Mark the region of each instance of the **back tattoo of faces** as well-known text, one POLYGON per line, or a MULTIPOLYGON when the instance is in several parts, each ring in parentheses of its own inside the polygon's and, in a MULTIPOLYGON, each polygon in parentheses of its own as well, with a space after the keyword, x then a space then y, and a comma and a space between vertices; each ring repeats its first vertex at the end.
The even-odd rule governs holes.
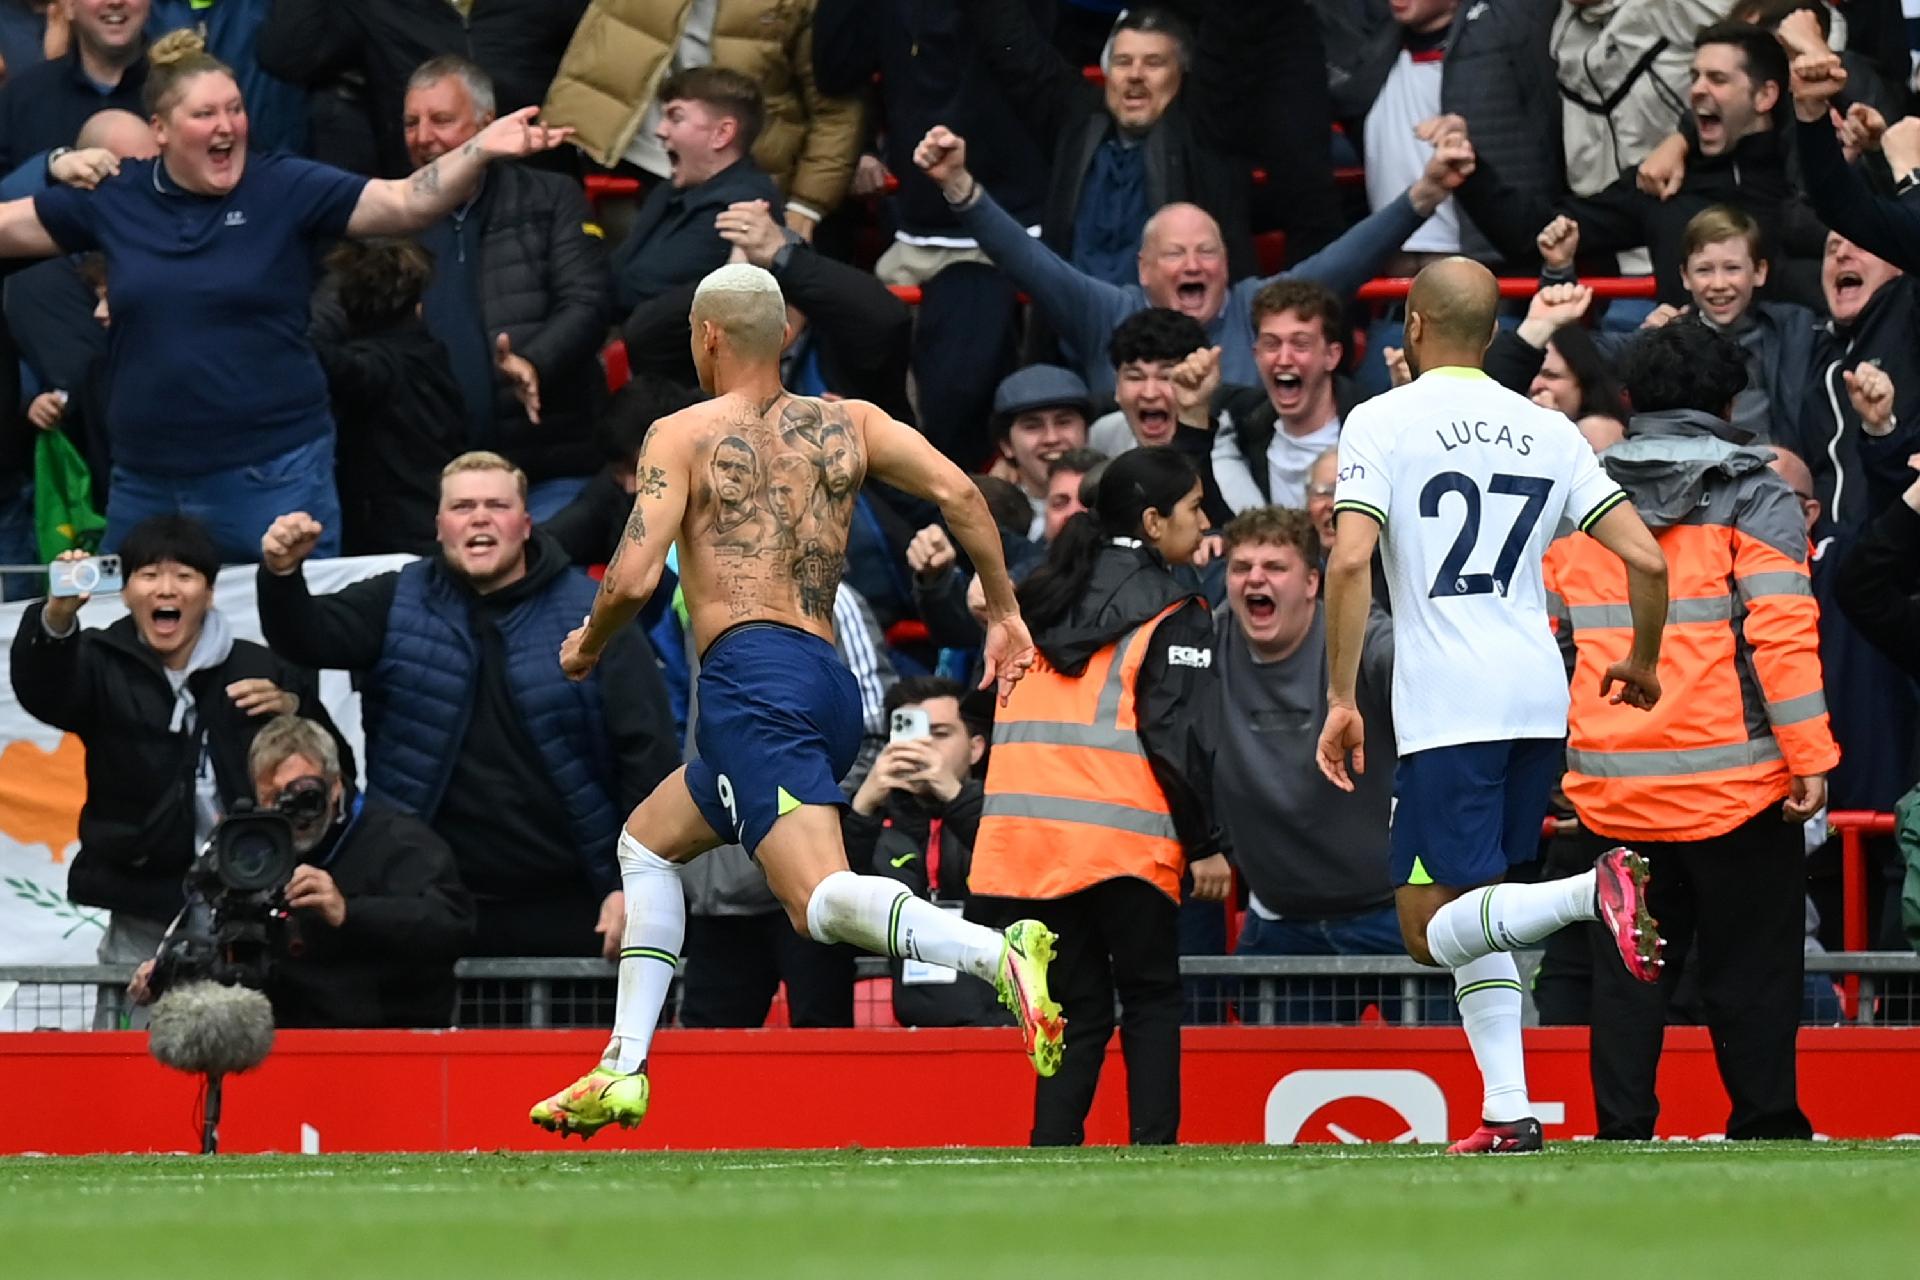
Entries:
POLYGON ((716 427, 697 486, 707 514, 693 535, 715 554, 732 617, 746 617, 764 608, 798 608, 808 617, 828 621, 843 569, 854 500, 865 471, 859 436, 844 409, 835 404, 797 397, 736 412, 716 427))

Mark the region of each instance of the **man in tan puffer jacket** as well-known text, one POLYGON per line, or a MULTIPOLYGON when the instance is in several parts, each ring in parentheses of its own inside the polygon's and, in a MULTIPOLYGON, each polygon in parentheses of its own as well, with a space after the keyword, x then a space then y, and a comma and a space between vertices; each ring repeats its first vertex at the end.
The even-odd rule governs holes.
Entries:
POLYGON ((824 96, 815 87, 812 45, 813 0, 592 0, 570 43, 542 110, 546 122, 574 127, 575 141, 596 161, 609 167, 626 158, 645 171, 664 177, 669 169, 653 133, 658 114, 657 89, 672 71, 709 64, 742 72, 760 85, 766 108, 765 123, 752 153, 757 166, 773 177, 784 195, 787 224, 809 238, 816 222, 839 205, 852 179, 863 138, 863 103, 857 98, 824 96))

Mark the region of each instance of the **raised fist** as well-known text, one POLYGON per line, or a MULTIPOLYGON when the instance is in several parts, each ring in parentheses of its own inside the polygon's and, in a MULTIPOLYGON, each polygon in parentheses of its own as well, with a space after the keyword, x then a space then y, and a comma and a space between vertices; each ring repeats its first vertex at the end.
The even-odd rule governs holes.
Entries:
POLYGON ((966 144, 964 139, 943 125, 935 125, 915 148, 914 159, 917 166, 940 187, 950 202, 957 202, 965 198, 972 189, 972 179, 966 168, 966 144))
POLYGON ((1215 346, 1195 350, 1179 362, 1171 371, 1176 403, 1176 415, 1179 422, 1192 426, 1204 426, 1209 422, 1211 401, 1221 382, 1221 347, 1215 346))
POLYGON ((1887 435, 1894 423, 1894 405, 1895 387, 1889 375, 1877 365, 1863 363, 1854 370, 1843 372, 1843 378, 1851 403, 1860 417, 1866 433, 1873 436, 1887 435))
POLYGON ((936 524, 921 529, 912 538, 906 550, 906 561, 911 571, 923 579, 931 579, 939 576, 956 563, 958 553, 943 527, 936 524))
POLYGON ((288 513, 276 519, 262 537, 262 563, 274 574, 284 576, 293 573, 312 552, 324 530, 322 525, 305 512, 288 513))
POLYGON ((1569 216, 1561 215, 1554 218, 1536 237, 1536 245, 1546 266, 1551 269, 1564 270, 1571 267, 1576 257, 1579 243, 1579 223, 1569 216))

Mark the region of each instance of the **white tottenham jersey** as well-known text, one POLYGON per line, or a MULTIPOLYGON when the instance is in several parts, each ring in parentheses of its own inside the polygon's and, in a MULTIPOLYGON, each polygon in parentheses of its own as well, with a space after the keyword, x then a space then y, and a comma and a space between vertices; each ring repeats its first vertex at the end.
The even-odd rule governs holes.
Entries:
POLYGON ((1335 512, 1354 511, 1378 520, 1392 609, 1395 651, 1392 702, 1399 754, 1458 744, 1563 737, 1567 729, 1568 681, 1546 614, 1540 562, 1564 514, 1583 530, 1624 499, 1570 419, 1502 387, 1477 369, 1440 368, 1360 405, 1346 418, 1340 445, 1335 512))

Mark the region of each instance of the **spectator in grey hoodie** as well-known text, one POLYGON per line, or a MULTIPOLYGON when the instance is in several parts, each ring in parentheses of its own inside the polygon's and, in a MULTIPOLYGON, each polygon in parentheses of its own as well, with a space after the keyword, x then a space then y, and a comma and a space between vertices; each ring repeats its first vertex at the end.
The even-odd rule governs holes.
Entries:
MULTIPOLYGON (((1320 593, 1322 550, 1311 518, 1302 510, 1261 506, 1238 515, 1225 529, 1228 613, 1219 619, 1219 742, 1213 779, 1215 798, 1250 893, 1237 952, 1243 955, 1399 954, 1403 951, 1388 869, 1388 831, 1394 761, 1372 759, 1350 794, 1326 787, 1315 762, 1313 726, 1326 714, 1326 635, 1320 593)), ((1390 724, 1391 628, 1385 615, 1375 610, 1365 635, 1358 695, 1369 722, 1390 724)), ((1308 996, 1305 983, 1281 983, 1280 1021, 1355 1021, 1365 1001, 1308 996)), ((1242 1017, 1269 1021, 1273 1008, 1251 988, 1242 992, 1242 1017)))

